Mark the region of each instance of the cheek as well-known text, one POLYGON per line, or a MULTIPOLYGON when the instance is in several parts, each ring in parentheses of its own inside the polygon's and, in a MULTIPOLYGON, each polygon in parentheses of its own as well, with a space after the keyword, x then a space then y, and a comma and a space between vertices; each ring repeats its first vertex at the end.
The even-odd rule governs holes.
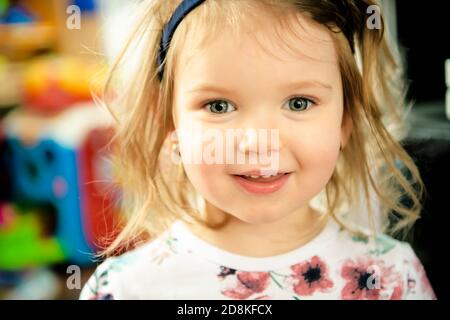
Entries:
POLYGON ((335 168, 337 162, 338 156, 338 148, 339 140, 337 143, 335 138, 333 138, 328 141, 323 139, 320 143, 308 143, 304 144, 304 149, 305 151, 298 155, 298 158, 302 167, 307 171, 309 170, 317 179, 323 181, 324 179, 328 180, 331 176, 335 168))
POLYGON ((222 191, 225 186, 223 182, 223 165, 190 164, 185 164, 184 167, 186 173, 189 179, 194 187, 203 197, 208 198, 214 197, 218 194, 225 194, 227 193, 222 191))
POLYGON ((306 127, 299 131, 296 139, 291 139, 289 143, 292 152, 297 161, 303 180, 309 180, 314 184, 322 184, 328 182, 335 168, 339 154, 340 134, 340 129, 338 125, 328 126, 325 131, 322 126, 312 127, 306 127))

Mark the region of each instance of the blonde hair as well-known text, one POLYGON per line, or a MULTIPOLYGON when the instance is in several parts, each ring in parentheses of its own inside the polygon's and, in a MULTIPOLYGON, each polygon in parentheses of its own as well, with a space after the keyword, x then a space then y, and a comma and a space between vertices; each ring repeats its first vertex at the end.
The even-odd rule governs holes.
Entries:
POLYGON ((141 2, 141 16, 130 39, 113 65, 106 88, 105 99, 116 120, 115 155, 118 177, 117 181, 123 195, 122 200, 126 222, 123 230, 104 253, 108 255, 119 253, 130 248, 138 242, 160 234, 175 220, 188 216, 213 228, 218 226, 202 220, 194 199, 196 191, 189 181, 182 167, 177 167, 168 161, 167 137, 174 128, 172 116, 173 83, 176 58, 184 46, 186 39, 201 39, 206 42, 208 36, 212 37, 225 25, 238 33, 242 20, 257 7, 263 6, 270 13, 277 14, 280 23, 294 31, 293 20, 285 19, 288 13, 301 12, 307 17, 329 28, 338 52, 344 95, 344 114, 352 120, 353 131, 338 161, 335 171, 325 189, 328 214, 345 227, 352 229, 351 225, 337 214, 344 204, 352 205, 362 190, 367 202, 368 217, 373 221, 370 195, 372 191, 376 195, 383 219, 385 232, 395 232, 406 229, 419 217, 424 187, 417 167, 399 142, 406 136, 403 70, 388 45, 384 22, 381 29, 370 30, 365 26, 366 12, 360 9, 377 3, 371 0, 345 0, 345 12, 337 12, 332 0, 319 2, 311 0, 243 0, 239 1, 221 0, 208 0, 190 13, 180 24, 172 39, 166 58, 162 83, 158 79, 156 62, 163 28, 181 0, 155 0, 141 2), (128 55, 139 47, 139 65, 124 82, 120 70, 127 67, 128 55), (352 38, 346 37, 342 29, 346 26, 349 33, 349 18, 352 38), (354 55, 351 44, 354 40, 354 55), (113 96, 111 102, 106 98, 113 96))

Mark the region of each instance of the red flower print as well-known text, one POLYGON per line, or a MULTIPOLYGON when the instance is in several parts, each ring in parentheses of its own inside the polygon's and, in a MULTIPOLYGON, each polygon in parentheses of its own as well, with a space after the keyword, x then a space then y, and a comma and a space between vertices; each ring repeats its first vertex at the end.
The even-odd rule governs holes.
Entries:
POLYGON ((291 266, 291 268, 294 273, 292 276, 296 281, 293 289, 298 295, 307 296, 313 295, 317 291, 321 292, 325 292, 333 286, 333 282, 329 279, 328 274, 328 269, 326 265, 318 256, 314 256, 311 260, 291 266))
MULTIPOLYGON (((235 270, 231 269, 227 269, 226 276, 233 275, 235 280, 234 287, 232 288, 223 290, 222 293, 226 296, 236 299, 246 299, 254 294, 258 293, 262 293, 268 286, 270 281, 270 277, 269 273, 265 272, 245 272, 241 271, 233 272, 235 270), (231 270, 233 270, 232 272, 228 272, 231 270)), ((224 271, 223 268, 220 277, 224 278, 223 274, 224 271)))
POLYGON ((226 277, 230 275, 233 275, 237 272, 235 271, 237 270, 222 266, 220 267, 221 271, 218 277, 224 279, 226 277))
POLYGON ((387 299, 391 299, 396 300, 401 298, 403 293, 401 277, 398 273, 394 271, 392 267, 386 268, 383 260, 376 261, 368 257, 361 257, 356 260, 358 261, 348 260, 344 263, 341 272, 341 276, 347 281, 341 293, 342 299, 349 300, 361 300, 366 299, 370 300, 387 299))
POLYGON ((394 290, 390 298, 392 300, 401 300, 401 299, 403 295, 403 290, 401 286, 396 286, 394 289, 394 290))

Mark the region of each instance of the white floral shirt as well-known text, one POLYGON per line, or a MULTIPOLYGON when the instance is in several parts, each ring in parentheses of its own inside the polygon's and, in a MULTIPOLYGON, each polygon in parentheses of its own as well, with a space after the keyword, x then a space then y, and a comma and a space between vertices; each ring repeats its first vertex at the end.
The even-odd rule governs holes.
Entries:
POLYGON ((348 231, 342 229, 334 221, 330 221, 321 233, 305 245, 286 253, 277 256, 258 258, 237 255, 220 249, 199 238, 189 230, 183 222, 177 221, 158 238, 120 256, 106 259, 96 270, 82 290, 80 299, 297 299, 436 299, 422 265, 409 245, 384 235, 376 237, 355 236, 348 231))

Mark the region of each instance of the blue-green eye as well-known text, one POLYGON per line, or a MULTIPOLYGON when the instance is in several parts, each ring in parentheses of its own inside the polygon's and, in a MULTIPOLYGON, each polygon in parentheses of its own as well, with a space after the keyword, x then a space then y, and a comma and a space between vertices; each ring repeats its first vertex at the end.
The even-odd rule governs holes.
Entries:
POLYGON ((209 112, 217 114, 221 114, 229 112, 236 110, 233 106, 226 101, 222 100, 214 100, 216 101, 212 101, 206 104, 205 105, 209 112))
POLYGON ((308 110, 311 106, 315 104, 312 100, 302 97, 296 97, 289 100, 289 109, 292 111, 303 111, 308 110))

